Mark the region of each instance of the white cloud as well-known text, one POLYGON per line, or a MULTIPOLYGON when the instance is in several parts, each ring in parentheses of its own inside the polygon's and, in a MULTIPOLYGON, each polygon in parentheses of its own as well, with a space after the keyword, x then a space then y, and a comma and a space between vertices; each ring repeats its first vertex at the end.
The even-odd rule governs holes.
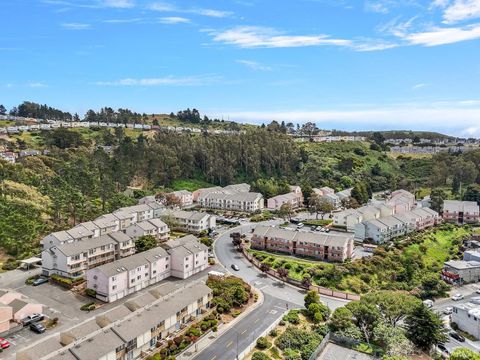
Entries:
POLYGON ((67 29, 72 30, 85 30, 90 28, 91 26, 90 24, 82 23, 62 23, 61 26, 67 29))
POLYGON ((450 0, 434 0, 431 4, 430 8, 445 8, 450 2, 450 0))
POLYGON ((236 60, 237 63, 244 65, 249 68, 256 71, 272 71, 272 69, 271 67, 260 63, 255 61, 247 60, 236 60))
POLYGON ((169 12, 188 13, 200 15, 210 17, 221 18, 231 16, 234 12, 211 9, 203 8, 180 8, 174 5, 167 2, 155 2, 150 4, 147 8, 151 10, 162 12, 169 12))
POLYGON ((131 8, 135 6, 135 5, 134 1, 130 0, 104 0, 100 3, 105 7, 118 8, 131 8))
POLYGON ((317 46, 324 45, 347 46, 351 46, 351 41, 347 40, 330 38, 328 35, 285 35, 274 29, 266 27, 246 26, 240 26, 221 32, 210 32, 214 41, 237 46, 243 48, 283 48, 294 47, 317 46))
POLYGON ((455 0, 453 4, 452 4, 446 8, 443 15, 444 23, 450 24, 460 22, 460 21, 472 19, 480 17, 480 0, 455 0))
POLYGON ((417 90, 430 86, 430 84, 424 83, 417 83, 419 84, 415 84, 412 88, 412 90, 417 90))
POLYGON ((128 78, 112 81, 104 81, 96 82, 95 85, 108 86, 142 86, 146 87, 161 86, 199 86, 206 85, 217 82, 221 79, 217 76, 199 76, 181 77, 167 76, 169 77, 155 78, 143 78, 139 79, 133 78, 128 78))
POLYGON ((386 3, 382 1, 370 1, 372 0, 365 2, 365 9, 366 11, 371 12, 383 14, 388 14, 390 11, 386 3))
POLYGON ((33 83, 28 83, 27 86, 31 88, 43 88, 47 87, 47 85, 43 83, 37 82, 31 82, 33 83))
POLYGON ((132 18, 130 19, 112 19, 104 20, 105 23, 118 24, 136 23, 142 21, 142 19, 140 18, 132 18))
POLYGON ((163 17, 159 19, 159 22, 163 24, 181 24, 190 23, 190 19, 182 17, 163 17))
POLYGON ((435 27, 423 32, 418 32, 406 34, 397 34, 397 35, 412 45, 421 45, 430 47, 455 43, 470 40, 480 39, 480 24, 474 24, 462 28, 460 27, 445 28, 435 27))

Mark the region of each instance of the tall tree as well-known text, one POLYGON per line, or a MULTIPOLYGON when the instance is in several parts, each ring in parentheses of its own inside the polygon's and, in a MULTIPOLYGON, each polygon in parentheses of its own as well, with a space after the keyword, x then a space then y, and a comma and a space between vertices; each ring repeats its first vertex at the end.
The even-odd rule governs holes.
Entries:
POLYGON ((322 215, 323 219, 323 215, 331 212, 335 209, 334 208, 333 204, 325 198, 320 196, 317 194, 312 194, 310 197, 309 204, 308 208, 311 213, 315 213, 316 214, 316 218, 318 219, 318 215, 322 215))
POLYGON ((407 336, 418 348, 428 351, 435 345, 447 341, 446 330, 442 320, 439 315, 428 309, 423 303, 418 306, 406 317, 405 322, 407 332, 407 336))

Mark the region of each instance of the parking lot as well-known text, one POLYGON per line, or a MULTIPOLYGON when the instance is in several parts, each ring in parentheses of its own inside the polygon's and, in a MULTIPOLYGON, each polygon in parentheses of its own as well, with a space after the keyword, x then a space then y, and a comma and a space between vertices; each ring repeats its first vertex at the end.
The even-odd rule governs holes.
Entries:
MULTIPOLYGON (((1 274, 0 279, 0 288, 10 288, 23 294, 28 297, 34 302, 44 305, 44 313, 48 319, 59 318, 58 325, 42 334, 37 334, 33 332, 26 327, 13 335, 5 337, 11 344, 10 348, 4 351, 1 355, 1 360, 13 360, 17 351, 38 342, 43 341, 47 338, 74 326, 84 321, 95 317, 133 298, 148 292, 151 288, 151 286, 115 302, 107 304, 103 304, 100 308, 92 312, 79 310, 82 305, 93 299, 78 295, 69 290, 47 283, 36 287, 24 285, 25 281, 30 275, 38 273, 38 269, 27 272, 17 270, 1 274)), ((205 277, 209 271, 216 270, 221 271, 221 266, 215 265, 185 280, 170 278, 159 283, 159 285, 168 282, 173 282, 181 286, 198 280, 205 277)))

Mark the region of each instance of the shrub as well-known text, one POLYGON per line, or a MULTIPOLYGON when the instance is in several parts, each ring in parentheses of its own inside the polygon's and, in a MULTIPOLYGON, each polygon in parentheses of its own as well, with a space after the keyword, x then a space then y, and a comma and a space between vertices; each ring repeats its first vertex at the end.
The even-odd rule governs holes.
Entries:
POLYGON ((190 336, 194 336, 198 337, 201 336, 202 332, 199 329, 192 326, 193 327, 190 327, 186 333, 186 335, 190 336))
POLYGON ((90 311, 95 310, 95 302, 90 302, 85 304, 80 307, 80 310, 85 311, 90 311))
POLYGON ((96 293, 97 294, 95 290, 93 289, 91 289, 87 288, 86 291, 86 295, 92 297, 96 297, 96 293))
POLYGON ((256 346, 257 348, 261 350, 263 350, 269 348, 271 345, 267 338, 265 337, 260 337, 257 339, 256 346))
POLYGON ((2 266, 2 270, 8 271, 17 269, 19 265, 19 261, 18 261, 14 259, 8 259, 2 266))
POLYGON ((281 319, 292 324, 296 325, 300 323, 299 312, 299 310, 291 310, 281 319))
POLYGON ((286 348, 283 354, 285 360, 302 360, 302 358, 299 352, 294 350, 290 348, 286 348))
POLYGON ((252 356, 252 360, 271 360, 271 358, 266 354, 262 352, 255 352, 252 356))
POLYGON ((275 337, 279 334, 278 333, 276 329, 272 329, 269 334, 271 337, 275 337))

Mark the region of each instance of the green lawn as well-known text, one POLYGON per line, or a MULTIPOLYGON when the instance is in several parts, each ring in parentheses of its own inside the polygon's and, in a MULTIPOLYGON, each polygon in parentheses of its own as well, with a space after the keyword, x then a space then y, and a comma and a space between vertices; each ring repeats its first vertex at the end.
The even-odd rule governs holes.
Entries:
POLYGON ((457 253, 462 238, 470 233, 464 228, 455 228, 450 230, 437 230, 433 232, 425 233, 423 245, 415 244, 409 246, 406 250, 408 252, 418 252, 423 258, 425 265, 429 266, 435 263, 442 263, 449 259, 451 255, 457 253))

